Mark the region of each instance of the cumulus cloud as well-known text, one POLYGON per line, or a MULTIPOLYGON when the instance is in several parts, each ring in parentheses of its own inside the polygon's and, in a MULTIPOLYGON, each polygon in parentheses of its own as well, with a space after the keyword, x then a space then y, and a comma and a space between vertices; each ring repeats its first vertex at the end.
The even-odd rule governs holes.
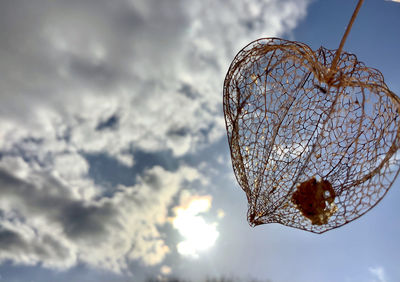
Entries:
POLYGON ((182 167, 175 173, 169 172, 160 167, 153 167, 138 178, 136 185, 131 187, 119 186, 116 194, 112 197, 88 200, 76 199, 69 189, 54 177, 43 174, 34 175, 37 179, 35 184, 22 180, 4 169, 0 170, 0 190, 2 197, 0 201, 1 216, 0 225, 0 261, 9 260, 24 264, 34 264, 41 262, 44 266, 60 268, 67 268, 79 262, 85 263, 119 272, 125 269, 129 260, 136 259, 146 265, 154 265, 162 262, 169 249, 157 227, 167 223, 168 208, 172 203, 173 198, 183 187, 201 176, 195 169, 188 167, 182 167))
POLYGON ((200 177, 198 170, 182 165, 174 172, 156 166, 137 176, 134 186, 115 185, 113 193, 109 195, 89 176, 90 164, 86 156, 90 154, 104 154, 127 166, 137 165, 133 151, 137 150, 149 152, 171 151, 174 158, 196 153, 215 142, 224 135, 224 123, 221 111, 222 81, 230 62, 237 51, 250 41, 262 36, 275 36, 291 30, 305 14, 308 0, 187 1, 183 0, 114 0, 111 6, 108 0, 89 0, 83 1, 47 0, 15 1, 7 0, 0 3, 0 100, 0 260, 30 265, 38 263, 46 267, 66 269, 79 262, 116 271, 124 270, 130 260, 137 260, 146 265, 159 264, 170 250, 158 228, 164 224, 173 198, 185 185, 200 177))
POLYGON ((298 20, 304 16, 307 1, 258 1, 254 0, 240 1, 136 1, 116 0, 112 7, 105 1, 61 1, 36 0, 17 3, 3 2, 1 12, 3 34, 7 34, 7 40, 2 40, 1 57, 8 61, 0 65, 5 75, 0 78, 3 92, 0 114, 8 122, 0 127, 1 132, 7 137, 5 148, 29 136, 43 138, 43 145, 54 150, 82 150, 86 152, 96 152, 105 151, 125 163, 134 164, 126 155, 131 147, 151 151, 170 149, 177 156, 183 155, 219 138, 223 133, 223 123, 220 111, 220 95, 223 78, 230 61, 238 50, 250 41, 261 36, 275 36, 295 27, 298 20))

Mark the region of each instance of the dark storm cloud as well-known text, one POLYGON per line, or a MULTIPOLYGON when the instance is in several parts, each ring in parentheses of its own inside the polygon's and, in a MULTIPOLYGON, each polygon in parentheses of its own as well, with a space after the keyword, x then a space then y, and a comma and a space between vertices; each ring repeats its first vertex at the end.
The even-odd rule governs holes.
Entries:
POLYGON ((34 253, 43 258, 52 259, 64 259, 68 257, 69 251, 56 240, 52 237, 48 235, 44 236, 40 239, 41 243, 34 239, 32 240, 26 240, 17 232, 5 229, 0 229, 0 248, 1 252, 9 252, 17 256, 22 255, 28 253, 34 253))
POLYGON ((67 259, 70 255, 71 251, 65 246, 59 242, 58 238, 48 235, 43 235, 41 239, 41 242, 36 245, 38 246, 35 246, 35 252, 39 254, 42 257, 46 258, 51 259, 52 255, 62 260, 63 259, 67 259))
POLYGON ((114 210, 109 204, 101 207, 85 206, 78 202, 72 202, 62 207, 62 208, 58 218, 64 227, 64 231, 69 238, 74 239, 85 239, 89 242, 98 237, 101 238, 107 234, 106 225, 110 224, 114 216, 116 215, 114 210))
POLYGON ((13 231, 8 230, 0 229, 0 249, 3 250, 11 251, 15 251, 15 249, 26 249, 26 244, 19 234, 13 231))
POLYGON ((3 197, 8 196, 13 198, 23 199, 25 203, 28 206, 36 207, 36 204, 40 204, 37 208, 45 208, 47 205, 52 206, 57 206, 70 196, 69 190, 59 184, 55 179, 51 177, 46 175, 46 180, 41 188, 44 193, 38 192, 34 185, 33 185, 15 177, 8 172, 0 168, 0 192, 3 197), (59 196, 53 196, 55 191, 59 196))
POLYGON ((108 203, 101 206, 91 206, 86 204, 81 201, 77 201, 72 199, 68 189, 59 183, 56 179, 46 176, 42 176, 42 180, 43 186, 39 187, 16 178, 4 170, 0 170, 0 191, 1 195, 11 201, 15 202, 15 205, 31 214, 38 214, 45 217, 52 222, 60 223, 66 236, 72 239, 80 239, 94 242, 98 239, 103 238, 107 233, 107 225, 113 224, 113 218, 116 214, 114 209, 108 203))
POLYGON ((81 81, 82 83, 91 85, 94 87, 98 87, 102 88, 106 87, 110 88, 115 87, 115 84, 125 75, 117 70, 113 69, 113 67, 104 62, 94 62, 86 58, 82 58, 75 56, 71 56, 68 60, 68 72, 74 75, 76 79, 81 81))

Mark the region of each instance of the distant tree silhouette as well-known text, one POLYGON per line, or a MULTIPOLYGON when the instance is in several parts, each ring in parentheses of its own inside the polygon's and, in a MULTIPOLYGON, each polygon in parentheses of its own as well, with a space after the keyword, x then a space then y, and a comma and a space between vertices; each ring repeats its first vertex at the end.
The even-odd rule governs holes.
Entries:
POLYGON ((262 280, 252 278, 244 279, 228 277, 221 276, 223 277, 210 277, 206 278, 203 280, 199 280, 193 281, 175 277, 164 277, 158 278, 150 277, 146 279, 146 282, 271 282, 273 281, 268 279, 262 280))

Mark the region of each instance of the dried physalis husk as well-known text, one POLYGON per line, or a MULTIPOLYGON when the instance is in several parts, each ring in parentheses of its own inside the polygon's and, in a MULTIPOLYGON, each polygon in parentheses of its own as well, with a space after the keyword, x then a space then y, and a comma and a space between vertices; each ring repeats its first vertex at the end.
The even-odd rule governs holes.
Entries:
POLYGON ((239 184, 246 193, 249 205, 248 218, 250 224, 279 223, 289 226, 319 233, 341 226, 359 217, 376 205, 388 191, 400 171, 400 155, 398 151, 400 144, 400 99, 388 89, 381 74, 378 70, 367 67, 352 54, 341 52, 333 69, 332 63, 336 50, 328 50, 322 47, 314 52, 306 44, 275 38, 266 38, 254 41, 239 52, 231 64, 224 82, 224 112, 233 166, 239 184))

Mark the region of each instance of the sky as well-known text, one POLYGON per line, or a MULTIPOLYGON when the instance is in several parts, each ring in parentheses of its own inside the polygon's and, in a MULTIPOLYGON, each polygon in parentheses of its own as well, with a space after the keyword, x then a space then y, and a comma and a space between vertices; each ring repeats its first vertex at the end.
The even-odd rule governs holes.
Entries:
MULTIPOLYGON (((250 227, 246 221, 247 205, 246 196, 237 183, 232 168, 222 108, 222 86, 229 64, 240 49, 257 38, 275 36, 307 43, 313 50, 323 46, 336 49, 356 3, 354 0, 113 0, 0 0, 0 281, 83 281, 143 281, 150 276, 160 280, 170 277, 199 281, 209 277, 229 277, 238 279, 280 282, 333 281, 387 282, 400 280, 400 204, 400 178, 396 181, 384 199, 370 212, 343 227, 318 235, 277 224, 250 227)), ((354 54, 368 66, 377 68, 384 74, 386 83, 393 92, 399 93, 400 3, 380 0, 366 0, 343 49, 354 54)))

